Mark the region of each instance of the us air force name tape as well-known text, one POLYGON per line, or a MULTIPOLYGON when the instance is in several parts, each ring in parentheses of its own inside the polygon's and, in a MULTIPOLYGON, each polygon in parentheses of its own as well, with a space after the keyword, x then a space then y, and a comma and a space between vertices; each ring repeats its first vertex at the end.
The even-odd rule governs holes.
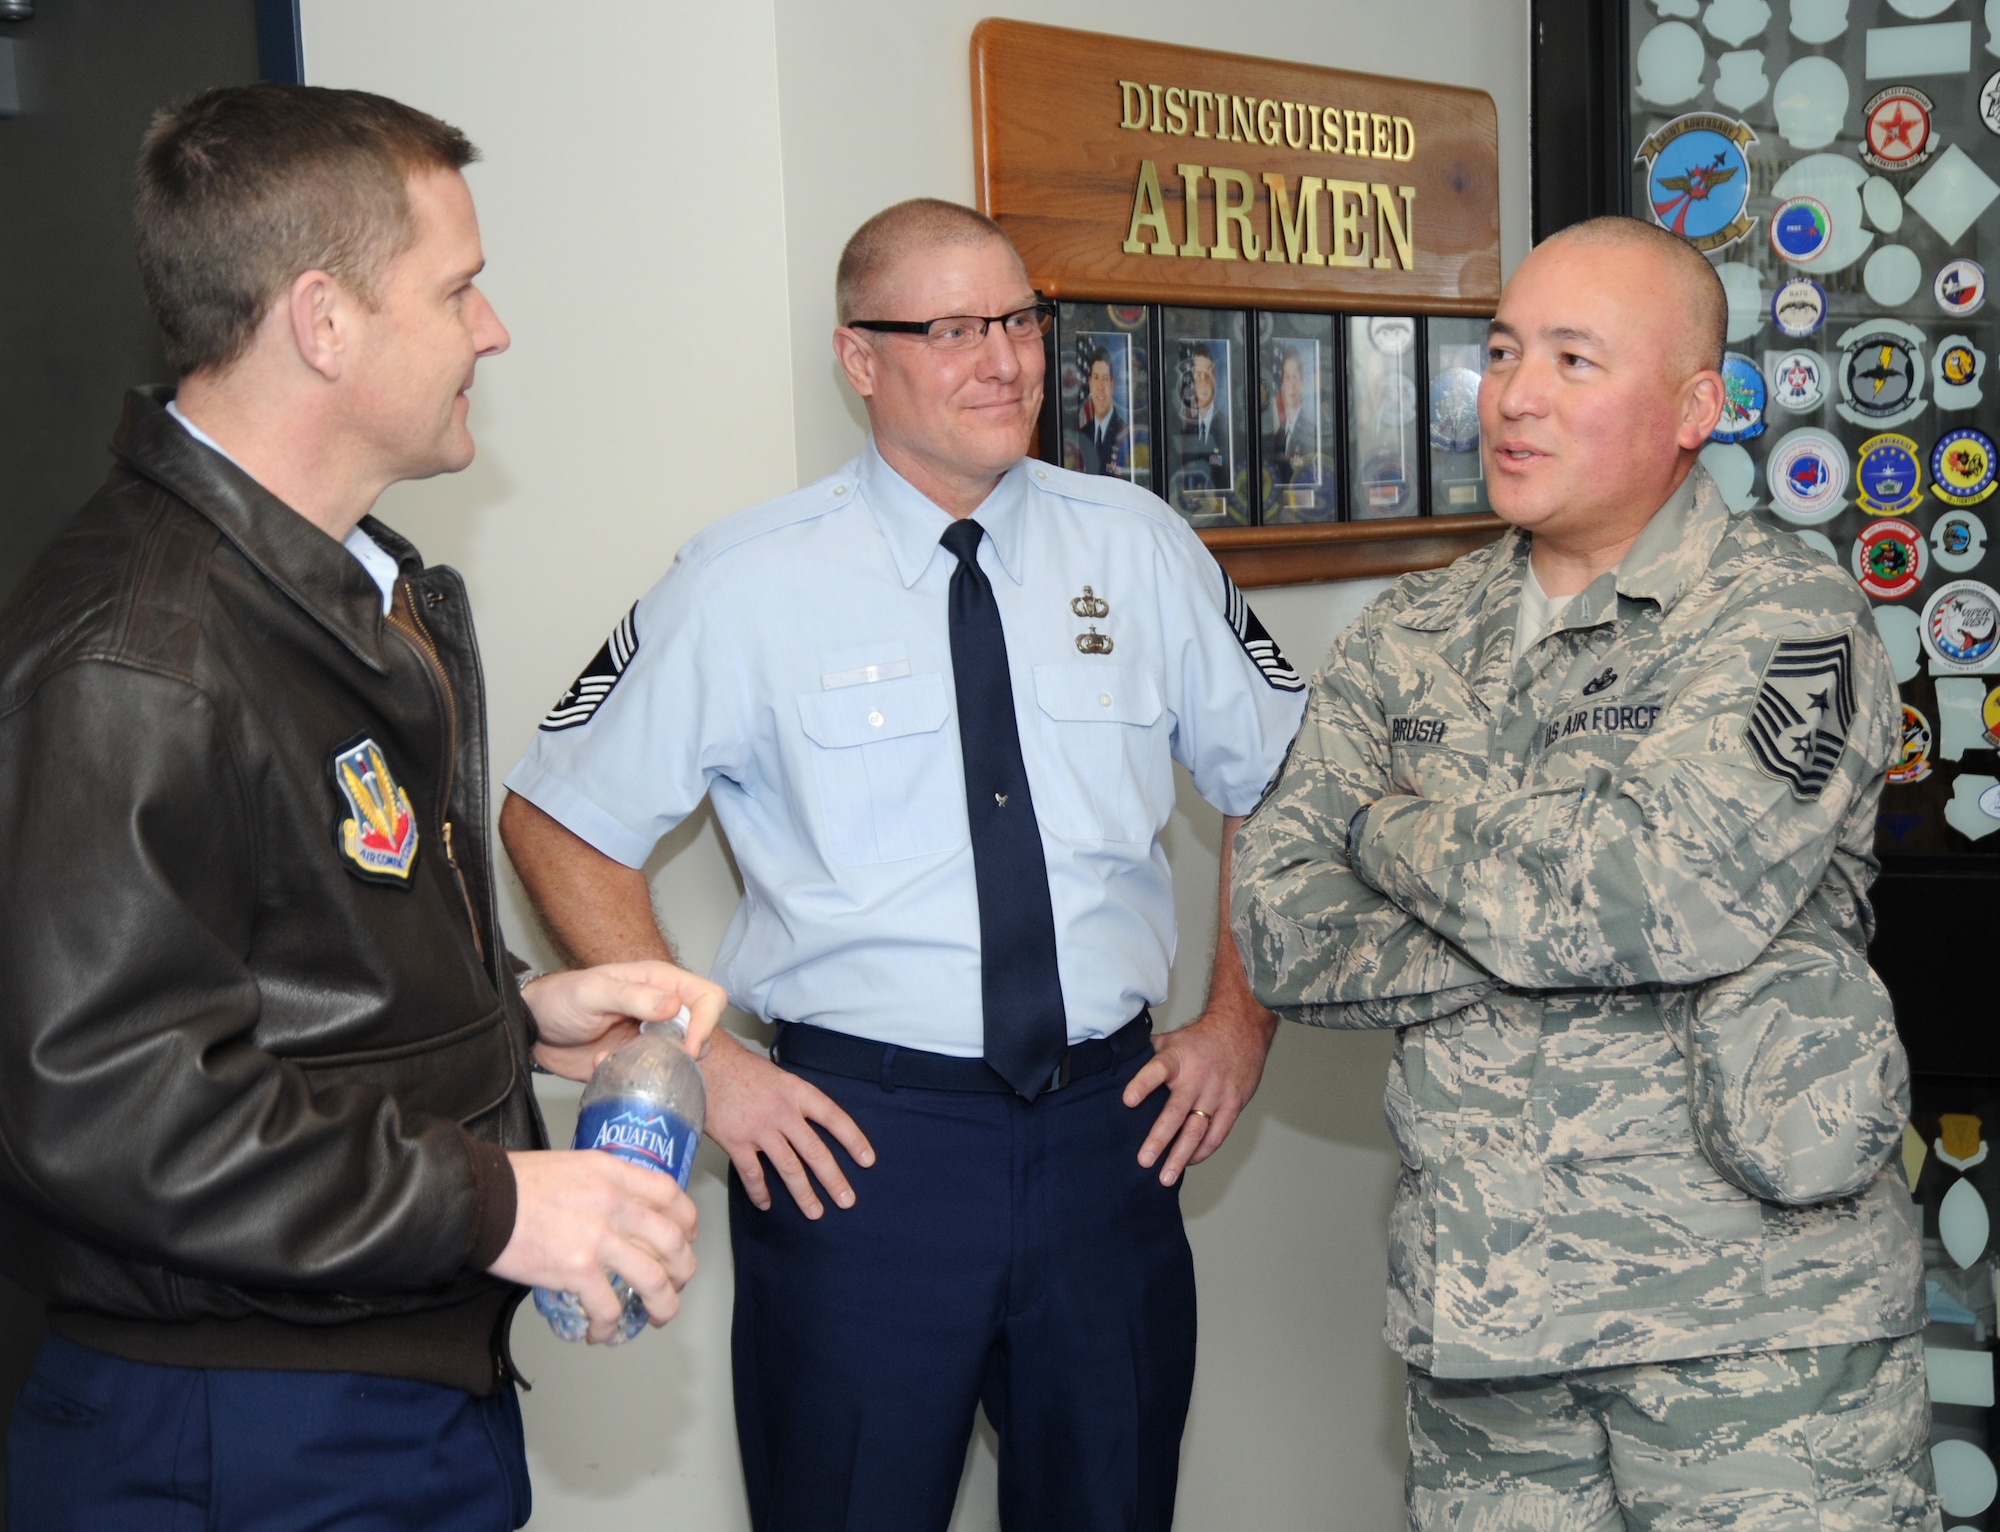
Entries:
POLYGON ((1288 662, 1233 580, 1224 571, 1225 593, 1225 616, 1246 652, 1270 686, 1281 691, 1299 691, 1305 689, 1305 680, 1288 662))
POLYGON ((588 722, 615 686, 629 665, 638 647, 635 604, 620 621, 583 671, 549 711, 540 726, 541 731, 552 732, 573 728, 588 722))
POLYGON ((1856 713, 1851 635, 1845 632, 1826 637, 1779 641, 1767 667, 1745 736, 1761 770, 1787 783, 1798 799, 1817 799, 1837 767, 1856 713))

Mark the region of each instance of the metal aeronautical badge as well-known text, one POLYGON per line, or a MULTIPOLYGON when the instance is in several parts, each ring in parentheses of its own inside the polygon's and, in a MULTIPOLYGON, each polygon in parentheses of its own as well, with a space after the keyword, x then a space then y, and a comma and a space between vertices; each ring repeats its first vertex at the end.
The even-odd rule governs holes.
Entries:
POLYGON ((1980 385, 1988 358, 1965 335, 1951 335, 1940 341, 1932 363, 1933 392, 1940 411, 1969 409, 1979 404, 1984 396, 1980 385))
POLYGON ((1922 476, 1917 444, 1911 438, 1891 433, 1870 438, 1859 446, 1858 499, 1863 510, 1879 516, 1903 516, 1922 503, 1922 476))
POLYGON ((1766 384, 1753 359, 1739 353, 1730 352, 1725 355, 1722 370, 1724 397, 1722 413, 1709 439, 1721 443, 1738 443, 1761 435, 1765 428, 1766 384))
POLYGON ((1099 655, 1113 653, 1114 639, 1097 631, 1096 620, 1107 617, 1110 609, 1108 603, 1094 593, 1092 586, 1086 584, 1082 589, 1081 595, 1071 600, 1070 607, 1075 616, 1088 621, 1088 632, 1074 636, 1079 653, 1099 655))
POLYGON ((1070 608, 1075 616, 1086 619, 1099 619, 1107 617, 1110 609, 1107 602, 1095 595, 1093 587, 1087 584, 1082 589, 1082 594, 1070 601, 1070 608))
POLYGON ((1932 493, 1949 504, 1963 506, 1977 504, 1992 495, 1997 487, 1994 442, 1982 432, 1966 428, 1950 432, 1938 441, 1931 456, 1932 493))
POLYGON ((2000 650, 2000 595, 1987 585, 1973 580, 1958 580, 1940 587, 1927 601, 1921 617, 1920 635, 1937 671, 1947 674, 1982 673, 2000 650))
POLYGON ((1986 286, 1982 266, 1966 257, 1948 261, 1939 271, 1933 283, 1934 300, 1945 313, 1957 316, 1969 316, 1982 308, 1986 298, 1986 286))
POLYGON ((1789 338, 1804 339, 1817 332, 1824 322, 1827 310, 1825 293, 1817 282, 1809 278, 1795 277, 1780 285, 1773 296, 1771 308, 1773 320, 1780 332, 1789 338))
POLYGON ((1924 576, 1928 549, 1921 533, 1911 523, 1900 521, 1877 521, 1864 528, 1852 546, 1851 567, 1858 584, 1872 597, 1879 600, 1898 600, 1915 590, 1924 576))
POLYGON ((1811 427, 1800 427, 1779 438, 1771 448, 1766 461, 1766 478, 1776 515, 1796 525, 1812 526, 1832 519, 1847 505, 1844 496, 1849 480, 1845 447, 1830 433, 1811 427))
POLYGON ((1657 223, 1706 253, 1727 246, 1746 235, 1757 220, 1746 210, 1751 186, 1745 151, 1757 138, 1746 122, 1710 113, 1692 113, 1668 122, 1644 139, 1634 159, 1648 166, 1648 204, 1657 223))
POLYGON ((1836 408, 1841 417, 1858 426, 1895 426, 1915 418, 1926 406, 1921 392, 1925 376, 1922 352, 1924 336, 1915 326, 1896 320, 1880 319, 1854 326, 1839 339, 1843 354, 1840 370, 1842 401, 1836 408))
POLYGON ((1904 171, 1926 163, 1939 146, 1934 128, 1934 103, 1925 93, 1912 87, 1895 85, 1879 92, 1864 105, 1860 157, 1868 164, 1884 171, 1904 171))
POLYGON ((1832 239, 1832 220, 1826 205, 1815 197, 1800 195, 1782 201, 1770 217, 1769 238, 1774 252, 1783 259, 1794 264, 1809 264, 1823 254, 1832 239))
POLYGON ((404 789, 396 782, 378 745, 365 735, 332 755, 331 773, 348 811, 336 819, 336 843, 350 873, 366 881, 407 887, 420 842, 412 805, 404 789))
POLYGON ((1823 403, 1825 395, 1825 363, 1816 353, 1796 349, 1780 357, 1775 364, 1770 382, 1770 396, 1773 403, 1793 413, 1804 413, 1815 410, 1823 403))
POLYGON ((1931 549, 1940 568, 1951 573, 1967 573, 1985 557, 1986 531, 1982 520, 1967 510, 1946 510, 1933 524, 1930 535, 1931 549))
POLYGON ((1886 773, 1887 782, 1894 785, 1906 785, 1925 780, 1931 773, 1929 753, 1933 741, 1929 722, 1918 709, 1906 703, 1901 706, 1902 720, 1901 737, 1895 757, 1886 773))
POLYGON ((1852 637, 1847 631, 1825 638, 1780 640, 1770 660, 1744 736, 1762 771, 1789 784, 1796 798, 1817 799, 1840 760, 1856 710, 1852 676, 1852 637))

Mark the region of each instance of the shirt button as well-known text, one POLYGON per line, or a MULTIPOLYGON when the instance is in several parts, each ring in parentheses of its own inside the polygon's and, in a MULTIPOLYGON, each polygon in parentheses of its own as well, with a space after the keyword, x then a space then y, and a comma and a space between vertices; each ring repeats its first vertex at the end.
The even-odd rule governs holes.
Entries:
POLYGON ((871 711, 867 716, 867 721, 872 728, 881 728, 885 722, 883 714, 878 711, 871 711))
POLYGON ((847 492, 847 487, 843 485, 835 485, 832 492, 836 496, 844 496, 847 492))
POLYGON ((1110 694, 1106 693, 1100 695, 1098 699, 1100 706, 1109 707, 1112 701, 1110 694))
POLYGON ((1034 476, 1039 480, 1047 480, 1047 475, 1046 470, 1042 468, 1036 468, 1033 472, 1034 476))

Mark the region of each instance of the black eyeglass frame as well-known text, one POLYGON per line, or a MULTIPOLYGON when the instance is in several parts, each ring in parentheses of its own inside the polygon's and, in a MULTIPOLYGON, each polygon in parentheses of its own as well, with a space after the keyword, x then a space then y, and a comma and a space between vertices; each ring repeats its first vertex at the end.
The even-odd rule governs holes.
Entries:
POLYGON ((949 322, 976 323, 980 326, 978 341, 982 343, 995 323, 1003 325, 1003 336, 1005 322, 1020 314, 1034 313, 1038 320, 1037 337, 1047 336, 1053 326, 1056 311, 1053 302, 1039 300, 1034 303, 1001 315, 987 316, 960 314, 947 315, 924 321, 868 320, 850 320, 846 327, 877 332, 920 335, 929 340, 932 326, 949 322))

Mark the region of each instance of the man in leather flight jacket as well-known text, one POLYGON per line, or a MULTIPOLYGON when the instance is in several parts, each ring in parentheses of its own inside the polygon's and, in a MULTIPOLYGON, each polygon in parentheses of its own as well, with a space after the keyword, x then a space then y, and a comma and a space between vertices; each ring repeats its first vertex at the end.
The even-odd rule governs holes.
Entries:
POLYGON ((579 1079, 635 1025, 689 1007, 697 1048, 723 1006, 720 989, 664 963, 617 965, 516 983, 501 938, 491 858, 483 687, 464 585, 366 513, 389 482, 464 468, 473 453, 465 418, 475 359, 504 350, 508 336, 472 281, 481 264, 462 134, 416 111, 360 93, 266 86, 207 92, 156 122, 141 165, 141 268, 181 389, 133 392, 114 440, 112 474, 0 612, 0 1265, 48 1301, 52 1333, 16 1409, 8 1453, 14 1526, 156 1526, 194 1508, 208 1526, 513 1527, 527 1519, 528 1485, 504 1336, 527 1283, 577 1290, 601 1340, 619 1311, 604 1273, 623 1274, 663 1324, 692 1268, 693 1207, 671 1180, 591 1153, 549 1152, 527 1080, 535 1063, 579 1079))

